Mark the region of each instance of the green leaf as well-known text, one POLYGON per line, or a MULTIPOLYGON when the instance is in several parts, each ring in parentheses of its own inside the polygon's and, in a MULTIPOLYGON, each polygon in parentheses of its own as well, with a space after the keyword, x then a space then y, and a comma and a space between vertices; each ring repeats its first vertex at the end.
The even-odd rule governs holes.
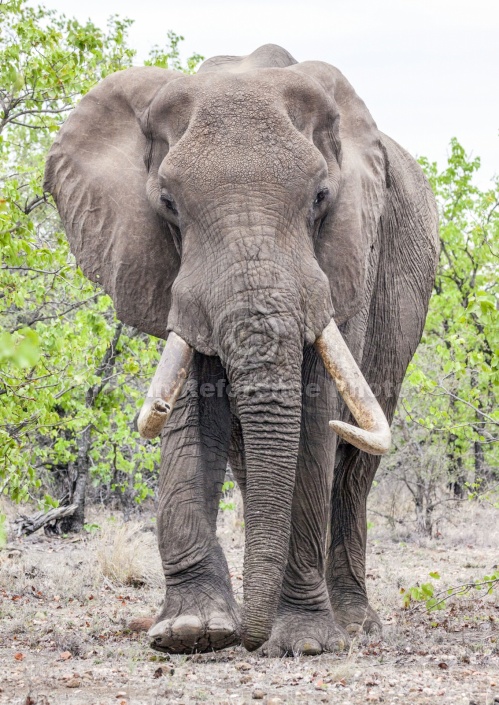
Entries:
POLYGON ((428 583, 426 583, 421 585, 421 592, 423 597, 424 595, 424 598, 431 597, 432 597, 434 593, 434 589, 432 584, 428 583))

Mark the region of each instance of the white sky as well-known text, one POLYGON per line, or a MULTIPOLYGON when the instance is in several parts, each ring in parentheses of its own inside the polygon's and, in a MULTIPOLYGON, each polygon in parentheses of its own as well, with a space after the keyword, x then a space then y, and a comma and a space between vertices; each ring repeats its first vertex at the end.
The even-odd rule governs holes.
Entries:
POLYGON ((482 158, 481 185, 486 186, 493 175, 499 174, 499 2, 494 0, 301 0, 86 0, 44 0, 43 4, 84 21, 90 17, 96 24, 104 26, 109 15, 116 14, 136 20, 130 31, 130 44, 139 51, 137 61, 144 58, 153 44, 164 44, 168 28, 184 36, 183 55, 196 51, 207 58, 217 54, 245 55, 268 41, 282 45, 299 61, 318 59, 329 62, 342 71, 368 106, 379 127, 415 155, 425 155, 443 165, 451 136, 457 136, 467 151, 482 158))

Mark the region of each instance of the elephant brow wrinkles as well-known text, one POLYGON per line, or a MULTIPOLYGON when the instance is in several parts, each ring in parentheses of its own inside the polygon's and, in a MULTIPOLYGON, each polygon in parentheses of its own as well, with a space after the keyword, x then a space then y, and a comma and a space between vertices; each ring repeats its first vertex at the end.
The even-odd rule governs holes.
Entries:
POLYGON ((254 306, 251 305, 254 299, 255 293, 259 294, 268 291, 274 293, 278 292, 289 296, 289 289, 287 288, 274 286, 263 286, 256 289, 248 289, 241 293, 234 294, 234 293, 224 296, 225 305, 241 302, 241 299, 246 298, 245 302, 248 306, 248 315, 264 318, 277 315, 279 317, 287 316, 294 319, 293 312, 291 306, 287 309, 280 309, 274 308, 264 313, 255 310, 254 306))
POLYGON ((255 235, 272 237, 280 233, 299 230, 294 223, 298 215, 299 211, 294 212, 294 208, 285 208, 285 203, 282 208, 277 208, 278 204, 258 204, 258 213, 252 212, 246 204, 246 210, 234 213, 234 207, 230 208, 227 205, 227 212, 221 212, 214 215, 212 210, 205 209, 205 212, 201 212, 198 221, 199 230, 205 239, 210 239, 216 234, 222 237, 225 235, 231 237, 236 232, 242 231, 241 234, 250 232, 255 235), (237 218, 236 222, 227 225, 228 215, 237 218), (261 221, 263 215, 263 224, 261 221))

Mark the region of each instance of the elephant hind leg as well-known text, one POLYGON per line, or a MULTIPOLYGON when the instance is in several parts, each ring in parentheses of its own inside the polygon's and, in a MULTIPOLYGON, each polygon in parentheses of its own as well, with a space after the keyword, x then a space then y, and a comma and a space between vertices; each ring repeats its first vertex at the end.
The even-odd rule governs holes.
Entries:
POLYGON ((366 536, 367 532, 366 506, 369 489, 380 461, 379 456, 372 456, 360 451, 348 444, 337 449, 341 457, 335 472, 331 505, 332 531, 326 573, 329 594, 336 622, 352 636, 360 632, 372 634, 381 633, 381 620, 369 603, 365 583, 366 536))
MULTIPOLYGON (((387 157, 387 171, 390 183, 379 232, 380 251, 370 299, 366 303, 366 308, 344 326, 345 337, 354 339, 356 329, 363 330, 363 346, 351 346, 353 354, 359 351, 360 367, 368 383, 375 394, 387 418, 391 423, 406 370, 421 338, 438 260, 438 235, 435 202, 428 183, 414 160, 392 141, 382 135, 387 157)), ((365 584, 366 514, 367 496, 380 461, 379 457, 371 456, 346 444, 340 443, 331 499, 331 542, 328 559, 327 576, 329 595, 338 621, 351 630, 362 628, 366 631, 378 630, 381 622, 368 603, 365 584)))
MULTIPOLYGON (((425 243, 425 234, 418 229, 419 218, 404 220, 402 207, 397 216, 390 212, 385 220, 399 225, 396 232, 389 229, 383 233, 384 244, 381 250, 377 276, 367 318, 367 326, 360 367, 369 385, 375 394, 389 422, 392 421, 404 375, 422 334, 434 271, 436 251, 425 243)), ((327 569, 328 590, 335 615, 340 624, 351 631, 362 629, 367 632, 380 630, 382 622, 368 603, 365 581, 365 564, 367 521, 367 498, 381 457, 367 454, 346 443, 339 444, 331 500, 331 539, 327 569)), ((355 329, 355 322, 352 318, 351 329, 355 329)))
MULTIPOLYGON (((368 602, 365 580, 366 563, 367 513, 367 498, 381 458, 364 452, 344 442, 338 445, 331 498, 331 536, 327 562, 326 576, 331 603, 337 622, 351 634, 361 631, 372 634, 381 632, 381 620, 368 602)), ((416 305, 416 297, 410 286, 399 281, 394 289, 393 282, 385 282, 386 272, 381 268, 370 309, 361 367, 364 375, 390 423, 393 418, 399 392, 407 367, 419 340, 426 308, 422 309, 419 323, 400 334, 401 321, 395 316, 400 306, 403 310, 416 305)))

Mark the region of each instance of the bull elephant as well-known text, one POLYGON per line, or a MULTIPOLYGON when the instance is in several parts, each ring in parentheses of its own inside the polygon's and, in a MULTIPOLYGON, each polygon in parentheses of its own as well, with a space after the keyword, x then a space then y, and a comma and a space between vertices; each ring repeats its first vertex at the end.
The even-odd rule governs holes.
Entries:
POLYGON ((130 68, 107 77, 85 96, 61 129, 48 156, 45 187, 53 195, 77 261, 85 274, 112 296, 120 320, 168 341, 138 423, 144 436, 162 435, 158 525, 159 546, 166 583, 165 604, 149 632, 153 649, 176 653, 220 649, 241 642, 249 651, 264 645, 267 654, 313 654, 345 648, 350 633, 381 629, 380 620, 368 601, 365 584, 366 500, 380 457, 390 446, 390 425, 403 376, 422 334, 438 256, 437 213, 430 187, 416 161, 378 129, 365 105, 338 69, 318 61, 298 63, 283 48, 267 44, 246 57, 220 56, 205 61, 195 76, 154 67, 130 68), (227 462, 231 467, 243 494, 245 518, 244 601, 241 617, 232 592, 226 560, 216 537, 216 519, 227 462))

